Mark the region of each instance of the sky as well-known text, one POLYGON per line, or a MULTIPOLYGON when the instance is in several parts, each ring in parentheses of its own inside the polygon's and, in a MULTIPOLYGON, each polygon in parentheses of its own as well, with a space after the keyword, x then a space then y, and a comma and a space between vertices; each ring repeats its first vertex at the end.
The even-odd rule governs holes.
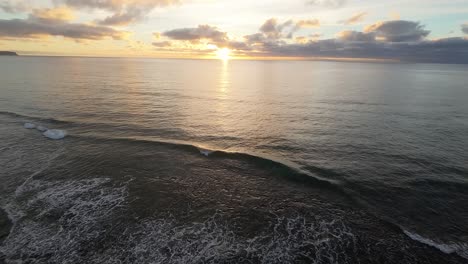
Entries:
POLYGON ((174 58, 295 59, 387 60, 392 61, 457 63, 468 63, 468 0, 389 0, 385 1, 365 0, 153 0, 0 0, 0 50, 15 51, 23 55, 117 56, 174 58))

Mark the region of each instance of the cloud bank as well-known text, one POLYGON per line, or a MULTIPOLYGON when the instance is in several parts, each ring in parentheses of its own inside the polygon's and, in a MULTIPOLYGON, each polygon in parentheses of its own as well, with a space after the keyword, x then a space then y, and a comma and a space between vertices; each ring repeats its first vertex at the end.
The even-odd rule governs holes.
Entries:
POLYGON ((430 32, 419 21, 395 20, 379 22, 365 27, 363 31, 354 31, 350 30, 339 32, 335 38, 318 40, 318 34, 294 37, 293 34, 305 23, 291 21, 281 22, 273 18, 264 22, 260 27, 258 33, 247 35, 241 41, 229 39, 228 34, 213 26, 203 25, 196 28, 188 28, 176 29, 165 32, 161 35, 175 41, 194 41, 205 39, 215 44, 228 46, 240 54, 256 57, 295 57, 318 58, 338 58, 375 59, 396 60, 410 62, 461 63, 468 63, 468 39, 462 37, 433 40, 427 39, 430 32))
MULTIPOLYGON (((325 16, 322 21, 315 18, 306 18, 282 20, 273 17, 259 24, 257 29, 247 35, 234 37, 227 32, 214 25, 203 24, 192 27, 169 28, 164 31, 159 28, 150 41, 142 36, 146 32, 136 27, 127 27, 136 31, 135 39, 128 40, 132 47, 141 47, 140 52, 164 51, 166 54, 183 52, 190 55, 210 55, 218 48, 231 48, 234 56, 257 57, 339 58, 372 59, 384 59, 414 62, 431 62, 468 63, 468 23, 460 24, 457 29, 461 37, 431 39, 430 30, 420 22, 411 20, 404 20, 394 16, 392 20, 376 22, 357 30, 356 25, 363 23, 368 16, 368 12, 358 12, 340 21, 342 11, 346 11, 348 7, 338 10, 329 10, 325 12, 340 12, 340 16, 335 17, 332 22, 325 16), (344 29, 332 36, 330 29, 337 26, 336 23, 344 25, 344 29)), ((17 14, 16 19, 0 19, 0 40, 38 39, 48 37, 58 37, 75 40, 100 40, 107 39, 122 40, 127 39, 130 33, 121 29, 143 20, 155 9, 181 4, 185 0, 50 0, 45 2, 28 0, 0 0, 0 12, 9 13, 8 17, 17 14), (34 2, 34 6, 24 4, 34 2), (51 8, 43 8, 48 5, 52 4, 51 8), (91 21, 81 22, 84 18, 91 21)), ((304 0, 302 3, 313 6, 313 10, 336 9, 352 2, 343 0, 304 0)), ((374 14, 375 10, 362 6, 366 10, 374 14)))

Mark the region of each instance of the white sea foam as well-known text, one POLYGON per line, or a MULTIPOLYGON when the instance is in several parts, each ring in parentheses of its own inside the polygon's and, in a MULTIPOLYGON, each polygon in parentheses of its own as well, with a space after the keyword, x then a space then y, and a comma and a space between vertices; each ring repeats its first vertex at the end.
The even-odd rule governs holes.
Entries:
POLYGON ((418 234, 410 232, 406 230, 402 231, 409 237, 414 240, 433 247, 438 249, 443 252, 447 254, 450 254, 455 253, 462 257, 466 259, 468 259, 468 244, 464 243, 453 243, 447 244, 443 243, 439 243, 431 239, 427 238, 424 237, 418 234))
POLYGON ((48 130, 46 127, 40 125, 36 127, 37 130, 41 132, 44 132, 48 130))
MULTIPOLYGON (((15 197, 19 197, 20 196, 26 191, 27 191, 33 187, 30 186, 34 186, 37 182, 38 181, 34 181, 34 176, 38 175, 47 169, 55 160, 56 159, 62 155, 64 150, 63 148, 60 148, 55 151, 49 155, 48 155, 46 161, 43 160, 37 159, 41 161, 42 166, 33 173, 27 177, 25 181, 19 186, 16 188, 15 193, 15 197)), ((22 165, 23 167, 23 164, 19 164, 22 165)))
POLYGON ((256 259, 258 263, 294 263, 299 255, 302 259, 308 259, 310 263, 343 263, 347 261, 346 249, 353 248, 356 242, 353 235, 348 228, 338 221, 329 222, 325 221, 309 222, 304 218, 300 217, 294 218, 278 218, 276 223, 265 234, 252 238, 243 238, 238 236, 215 215, 204 222, 179 225, 171 218, 147 221, 139 225, 138 231, 125 237, 128 248, 123 248, 119 245, 107 250, 106 254, 101 256, 96 263, 126 263, 133 259, 135 263, 214 263, 234 261, 243 258, 256 259), (313 249, 313 252, 304 252, 305 248, 313 249))
POLYGON ((126 215, 125 211, 118 211, 126 208, 128 194, 126 186, 112 187, 111 180, 106 178, 97 178, 88 180, 58 181, 31 180, 8 209, 18 217, 10 234, 0 247, 0 251, 5 257, 7 263, 151 263, 214 263, 245 258, 258 260, 258 263, 294 263, 298 256, 312 263, 346 263, 348 257, 346 251, 355 246, 356 242, 351 230, 339 220, 329 221, 317 219, 308 220, 303 217, 279 217, 270 226, 253 238, 242 237, 235 234, 227 223, 223 221, 221 216, 215 215, 205 221, 181 224, 174 217, 154 218, 141 221, 126 221, 124 230, 114 233, 109 231, 122 225, 119 216, 126 215), (96 249, 97 243, 106 243, 107 246, 96 249), (308 248, 313 251, 307 252, 303 249, 308 248))
POLYGON ((46 131, 43 134, 45 137, 56 140, 63 139, 66 135, 66 131, 62 130, 54 129, 50 129, 46 131))
POLYGON ((0 255, 4 255, 7 263, 80 263, 83 256, 79 253, 82 247, 98 240, 106 231, 106 227, 113 218, 113 213, 125 205, 127 193, 126 187, 111 187, 109 178, 96 178, 87 180, 65 181, 52 181, 30 180, 24 188, 19 197, 15 197, 5 208, 14 224, 9 235, 0 247, 0 255))
POLYGON ((36 128, 36 125, 32 123, 27 122, 23 124, 24 128, 28 129, 32 129, 36 128))

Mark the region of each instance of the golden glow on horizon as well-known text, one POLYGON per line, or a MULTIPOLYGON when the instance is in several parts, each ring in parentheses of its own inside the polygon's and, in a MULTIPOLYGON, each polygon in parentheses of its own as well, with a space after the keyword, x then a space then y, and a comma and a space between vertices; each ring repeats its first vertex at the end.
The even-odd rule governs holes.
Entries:
POLYGON ((451 61, 449 53, 436 56, 432 53, 445 48, 454 54, 458 52, 448 46, 468 39, 466 32, 468 21, 460 16, 468 7, 462 0, 449 1, 431 0, 414 0, 408 2, 428 3, 429 11, 422 12, 417 4, 400 5, 390 1, 373 1, 369 0, 353 1, 344 5, 345 0, 308 0, 272 1, 190 0, 0 0, 0 50, 13 51, 21 55, 46 56, 135 57, 191 59, 205 59, 225 61, 246 60, 355 60, 359 61, 374 60, 382 61, 391 60, 451 61), (408 57, 406 47, 410 47, 418 54, 408 57), (434 50, 421 52, 417 50, 428 45, 434 50), (368 42, 375 42, 372 51, 366 49, 368 42), (441 21, 432 19, 435 13, 443 16, 441 21), (335 56, 349 56, 353 58, 335 58, 335 56), (409 46, 394 42, 409 42, 409 46))
POLYGON ((230 49, 226 48, 221 48, 216 51, 216 55, 218 59, 223 60, 225 61, 230 59, 230 53, 231 53, 230 49))

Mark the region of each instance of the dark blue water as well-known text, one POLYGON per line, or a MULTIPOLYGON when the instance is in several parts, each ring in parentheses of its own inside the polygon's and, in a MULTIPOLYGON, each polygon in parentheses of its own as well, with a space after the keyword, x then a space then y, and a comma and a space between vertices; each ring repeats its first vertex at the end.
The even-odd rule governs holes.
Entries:
POLYGON ((0 205, 10 220, 0 220, 0 262, 59 263, 248 263, 464 263, 468 257, 468 113, 467 65, 353 63, 304 61, 227 61, 21 57, 0 59, 0 180, 0 205), (62 140, 50 140, 35 129, 23 129, 24 122, 64 131, 68 135, 62 140))

